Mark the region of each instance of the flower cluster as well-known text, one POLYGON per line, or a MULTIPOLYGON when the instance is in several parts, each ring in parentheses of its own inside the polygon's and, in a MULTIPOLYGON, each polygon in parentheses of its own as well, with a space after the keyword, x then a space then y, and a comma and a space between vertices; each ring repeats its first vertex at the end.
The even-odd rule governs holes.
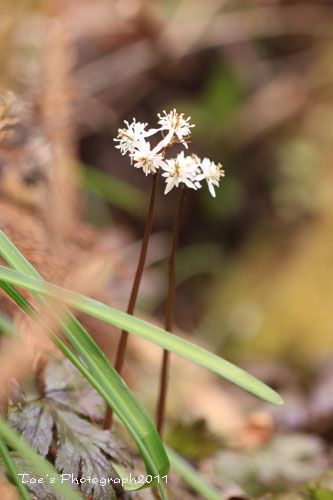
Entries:
POLYGON ((183 185, 196 190, 201 188, 201 181, 206 181, 210 194, 215 198, 215 187, 219 186, 220 179, 225 175, 221 164, 217 164, 207 158, 202 159, 193 154, 185 156, 183 151, 173 158, 167 159, 166 154, 169 147, 174 144, 180 144, 187 148, 191 130, 194 125, 190 123, 190 118, 185 118, 183 113, 178 114, 174 108, 171 112, 158 114, 158 128, 147 129, 148 123, 137 122, 134 118, 131 123, 125 121, 125 127, 118 130, 117 143, 116 148, 120 150, 122 155, 128 154, 135 168, 141 168, 145 174, 156 174, 159 169, 163 170, 162 176, 166 181, 165 195, 174 188, 183 185), (158 133, 162 134, 162 138, 153 148, 147 139, 158 133))

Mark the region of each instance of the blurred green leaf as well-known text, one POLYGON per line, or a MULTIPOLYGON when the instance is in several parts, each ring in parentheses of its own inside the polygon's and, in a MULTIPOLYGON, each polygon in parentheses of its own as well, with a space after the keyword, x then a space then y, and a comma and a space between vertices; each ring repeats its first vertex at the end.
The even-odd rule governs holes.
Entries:
MULTIPOLYGON (((0 279, 25 288, 35 292, 56 298, 79 310, 116 326, 120 329, 130 332, 154 343, 169 351, 177 354, 218 374, 222 377, 258 397, 273 404, 279 405, 283 404, 282 398, 271 388, 247 372, 218 356, 203 349, 187 341, 151 324, 90 298, 30 276, 0 266, 0 279)), ((82 335, 74 336, 68 330, 66 326, 62 321, 62 327, 70 337, 71 342, 79 349, 82 345, 83 338, 88 339, 82 335), (78 348, 76 344, 76 338, 80 338, 78 348)), ((74 325, 78 326, 78 322, 72 317, 70 328, 72 329, 74 325)))
POLYGON ((123 210, 131 215, 140 216, 144 214, 146 209, 147 201, 145 194, 140 190, 136 188, 132 185, 110 174, 105 173, 92 167, 85 165, 81 165, 82 178, 83 184, 87 191, 109 202, 114 206, 123 210))
POLYGON ((167 443, 176 451, 180 453, 190 460, 198 460, 206 458, 212 455, 219 450, 221 443, 217 436, 210 432, 204 420, 199 419, 188 423, 179 422, 169 427, 166 438, 167 443))
POLYGON ((0 438, 0 455, 1 457, 7 472, 9 476, 18 490, 23 500, 31 500, 31 496, 25 486, 20 479, 16 466, 11 456, 5 443, 0 438))
MULTIPOLYGON (((220 265, 223 255, 219 246, 212 243, 208 243, 204 244, 200 244, 192 245, 180 248, 177 252, 177 283, 178 285, 191 278, 192 277, 202 273, 215 274, 217 265, 220 265)), ((163 259, 161 266, 165 272, 167 271, 168 261, 163 259)))
MULTIPOLYGON (((101 395, 110 406, 132 435, 139 449, 146 466, 147 472, 154 477, 166 475, 169 469, 169 462, 163 445, 154 425, 143 408, 136 399, 122 379, 90 336, 73 315, 66 311, 61 315, 55 314, 42 297, 36 292, 36 298, 43 304, 59 323, 64 334, 79 354, 86 366, 82 363, 66 344, 57 336, 53 334, 53 340, 66 356, 101 395)), ((29 274, 30 279, 40 281, 40 275, 5 235, 1 230, 0 233, 0 253, 9 264, 29 274)), ((164 484, 155 480, 150 485, 157 484, 162 497, 165 499, 164 484)), ((17 301, 26 310, 25 300, 18 297, 17 301)))
POLYGON ((205 137, 209 141, 223 137, 227 129, 231 119, 238 106, 241 101, 243 93, 241 82, 236 73, 231 69, 224 66, 219 66, 212 74, 203 92, 201 99, 193 103, 183 102, 177 103, 177 106, 192 117, 193 123, 197 124, 193 131, 193 139, 205 137))
POLYGON ((217 500, 221 499, 221 493, 205 480, 196 469, 195 469, 186 461, 179 455, 175 451, 168 447, 167 450, 170 460, 172 468, 196 491, 201 495, 207 500, 217 500))

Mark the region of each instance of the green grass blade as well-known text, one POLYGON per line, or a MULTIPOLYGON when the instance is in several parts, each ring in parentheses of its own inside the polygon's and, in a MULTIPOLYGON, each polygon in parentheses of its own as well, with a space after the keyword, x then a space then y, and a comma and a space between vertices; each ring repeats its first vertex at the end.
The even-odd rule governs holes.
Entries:
MULTIPOLYGON (((155 476, 168 474, 169 466, 168 458, 160 438, 152 422, 145 411, 135 398, 121 378, 111 365, 99 348, 75 317, 65 311, 66 321, 62 315, 55 318, 61 323, 65 335, 75 347, 89 368, 94 378, 95 387, 109 404, 113 407, 115 412, 130 432, 138 446, 149 474, 155 476)), ((9 264, 22 270, 40 281, 40 275, 16 248, 1 230, 0 232, 0 253, 9 264)), ((8 289, 15 302, 25 310, 30 307, 29 313, 31 314, 31 305, 12 287, 8 289)), ((157 482, 162 498, 166 498, 164 489, 162 484, 157 482)), ((36 297, 47 307, 47 303, 36 293, 36 297)))
MULTIPOLYGON (((216 373, 232 383, 246 390, 256 396, 272 404, 283 405, 282 397, 265 384, 243 370, 229 362, 203 349, 146 322, 91 299, 50 284, 46 285, 42 282, 36 282, 29 286, 38 287, 34 291, 48 294, 64 300, 69 304, 80 310, 116 326, 123 330, 128 331, 154 343, 169 351, 180 355, 216 373)), ((34 268, 16 248, 4 233, 0 230, 0 254, 12 267, 37 278, 41 278, 34 268)), ((21 282, 22 286, 28 287, 27 282, 24 286, 21 282)), ((19 285, 21 284, 16 282, 11 283, 19 285)), ((7 269, 3 267, 2 272, 7 269)))
POLYGON ((114 411, 130 431, 134 438, 147 467, 148 473, 154 476, 167 474, 169 467, 169 462, 163 447, 160 443, 160 438, 154 426, 146 413, 131 392, 123 380, 99 350, 98 346, 92 342, 89 335, 75 318, 70 318, 69 320, 61 322, 62 330, 83 359, 99 386, 99 391, 109 404, 113 407, 114 411))
POLYGON ((206 500, 221 500, 221 493, 204 479, 195 468, 194 468, 176 452, 168 447, 167 446, 167 450, 171 465, 171 466, 178 474, 186 482, 196 491, 202 495, 206 500))
MULTIPOLYGON (((108 387, 108 381, 106 378, 106 384, 100 383, 101 378, 101 374, 96 374, 96 370, 90 366, 88 370, 61 339, 57 338, 56 343, 60 349, 65 355, 100 394, 104 398, 107 403, 118 409, 117 414, 121 412, 125 413, 122 401, 124 394, 129 393, 128 388, 116 371, 116 382, 120 383, 122 392, 118 398, 110 397, 108 387)), ((157 464, 161 463, 159 445, 155 446, 156 455, 151 456, 151 450, 154 443, 159 444, 154 433, 148 432, 145 437, 137 440, 137 445, 147 467, 147 470, 151 476, 161 477, 162 474, 166 475, 169 470, 169 461, 166 459, 164 468, 157 467, 154 461, 155 460, 157 464)), ((132 410, 132 419, 126 419, 125 424, 135 438, 137 422, 134 422, 138 413, 135 407, 132 410)), ((164 485, 155 480, 148 485, 142 485, 132 490, 141 490, 146 486, 151 487, 158 484, 160 490, 162 499, 166 499, 166 497, 164 485)), ((114 388, 114 392, 117 393, 117 388, 115 385, 115 378, 111 378, 114 388)), ((132 397, 131 406, 136 400, 132 397)), ((143 421, 142 432, 146 427, 143 421)))
POLYGON ((268 402, 278 405, 284 404, 282 398, 273 390, 265 384, 250 374, 222 358, 199 347, 179 337, 137 318, 85 296, 46 282, 0 266, 0 280, 8 282, 17 286, 21 286, 31 291, 57 298, 79 310, 134 334, 158 345, 216 373, 230 382, 246 390, 256 396, 268 402))
POLYGON ((25 486, 20 479, 18 472, 14 463, 9 453, 8 449, 6 445, 2 439, 0 439, 0 455, 6 468, 8 474, 11 479, 19 492, 22 499, 25 500, 31 500, 31 496, 25 486))
POLYGON ((0 230, 0 254, 9 265, 13 268, 32 276, 39 278, 41 278, 40 274, 37 271, 25 257, 21 253, 15 246, 2 230, 0 230))
MULTIPOLYGON (((63 300, 80 310, 97 317, 158 344, 162 347, 186 357, 191 360, 214 371, 234 383, 244 388, 263 399, 276 404, 281 404, 282 400, 278 394, 264 384, 242 370, 222 359, 143 321, 129 316, 122 312, 81 295, 60 288, 42 281, 38 273, 31 265, 18 251, 0 230, 0 253, 9 264, 16 269, 20 269, 21 274, 3 267, 0 268, 0 279, 12 285, 22 286, 38 294, 48 295, 63 300)), ((92 369, 103 370, 106 363, 102 354, 100 355, 92 340, 83 330, 77 334, 75 341, 85 340, 84 349, 88 348, 90 363, 88 370, 91 370, 91 357, 96 361, 98 366, 92 369)), ((146 464, 147 470, 150 470, 149 456, 146 464)), ((102 392, 105 383, 102 378, 102 392)), ((71 333, 75 335, 75 327, 71 333)), ((155 445, 159 446, 158 440, 156 441, 155 445)))
MULTIPOLYGON (((159 437, 153 424, 149 421, 147 426, 147 416, 138 403, 122 379, 114 369, 110 365, 106 359, 101 368, 95 365, 99 354, 97 345, 94 353, 88 354, 89 350, 82 346, 82 341, 86 346, 86 340, 81 336, 79 340, 73 334, 77 327, 81 335, 81 325, 77 320, 75 325, 71 324, 73 320, 71 318, 70 321, 63 325, 68 340, 72 340, 74 345, 81 356, 87 363, 88 369, 77 356, 56 334, 51 334, 56 345, 88 381, 96 389, 109 405, 115 408, 115 412, 130 431, 137 443, 138 447, 147 466, 147 469, 152 476, 159 476, 164 473, 166 475, 169 470, 169 462, 165 453, 162 458, 159 445, 159 437), (164 459, 164 465, 161 459, 164 459)), ((13 324, 4 319, 3 324, 4 329, 9 333, 17 338, 19 335, 13 324)), ((159 485, 162 497, 166 499, 163 484, 160 486, 156 480, 149 483, 148 487, 159 485)), ((138 490, 144 488, 145 484, 133 489, 138 490)), ((90 336, 85 330, 83 337, 90 336)), ((0 329, 2 324, 0 315, 0 329)))
POLYGON ((0 288, 1 288, 24 310, 29 311, 30 307, 30 305, 26 299, 11 285, 8 283, 4 282, 0 280, 0 288))
POLYGON ((20 454, 20 456, 28 462, 36 471, 42 477, 47 476, 49 478, 54 477, 56 481, 52 484, 48 483, 52 490, 66 500, 82 500, 82 497, 66 485, 61 483, 61 479, 60 477, 54 468, 50 463, 39 456, 29 445, 24 438, 23 438, 2 418, 0 418, 0 435, 3 440, 20 454))

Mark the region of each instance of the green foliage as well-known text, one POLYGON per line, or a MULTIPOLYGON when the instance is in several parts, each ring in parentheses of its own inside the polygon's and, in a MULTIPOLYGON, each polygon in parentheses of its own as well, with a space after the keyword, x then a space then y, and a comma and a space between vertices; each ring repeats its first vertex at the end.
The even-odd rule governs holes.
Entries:
POLYGON ((193 121, 197 125, 193 132, 194 139, 200 135, 211 142, 224 137, 233 115, 236 110, 241 100, 243 92, 241 83, 236 73, 231 69, 221 66, 220 65, 211 76, 202 95, 201 99, 194 104, 189 105, 188 102, 180 103, 179 107, 192 117, 193 121))
MULTIPOLYGON (((58 323, 66 337, 82 358, 82 363, 73 352, 57 335, 53 334, 54 341, 68 358, 114 410, 134 437, 147 468, 147 472, 153 476, 164 476, 170 467, 158 435, 144 411, 92 339, 75 317, 67 311, 54 312, 43 296, 48 295, 65 302, 85 312, 156 343, 162 347, 179 354, 214 371, 227 379, 264 399, 279 405, 283 401, 274 391, 250 375, 226 361, 156 327, 91 299, 45 282, 2 232, 0 232, 0 255, 20 273, 0 266, 0 278, 10 296, 37 321, 31 307, 12 285, 20 286, 30 290, 58 323)), ((58 444, 61 452, 55 463, 61 470, 65 470, 67 462, 71 463, 71 469, 85 462, 86 472, 96 466, 95 462, 99 463, 99 474, 107 462, 103 460, 100 436, 91 430, 87 431, 87 423, 79 425, 83 430, 83 435, 74 437, 73 427, 77 429, 79 416, 75 416, 66 410, 58 411, 54 421, 58 434, 58 444), (88 464, 87 446, 95 452, 93 461, 88 464), (70 461, 68 455, 76 449, 76 462, 70 461), (87 434, 94 440, 87 445, 87 434), (58 420, 63 423, 59 428, 58 420)), ((33 410, 43 428, 33 429, 28 426, 21 429, 33 442, 43 456, 50 446, 51 413, 37 406, 33 410), (45 435, 42 443, 38 438, 34 441, 36 434, 45 435)), ((162 483, 158 482, 162 498, 166 498, 162 483)), ((24 459, 27 454, 21 453, 24 459)))
POLYGON ((192 460, 196 460, 203 459, 218 451, 221 445, 217 437, 209 431, 204 420, 197 420, 188 424, 178 423, 168 429, 166 440, 169 445, 177 452, 192 460))
POLYGON ((88 192, 111 203, 115 207, 123 210, 131 215, 140 216, 144 214, 146 207, 146 198, 143 192, 124 181, 109 174, 104 173, 88 166, 84 165, 81 169, 83 180, 83 184, 88 192))
POLYGON ((0 455, 2 459, 3 463, 8 474, 14 485, 15 485, 23 500, 30 500, 30 496, 28 491, 18 475, 18 471, 14 462, 5 443, 0 438, 0 455))
POLYGON ((314 481, 309 482, 303 487, 299 488, 299 492, 303 495, 303 498, 308 498, 312 500, 333 500, 333 471, 329 470, 324 473, 320 478, 314 481))
MULTIPOLYGON (((202 273, 214 274, 216 271, 216 266, 220 263, 223 256, 220 249, 217 245, 208 243, 204 244, 200 244, 192 245, 181 248, 177 251, 177 273, 176 271, 178 285, 183 282, 192 277, 202 273)), ((163 261, 163 270, 166 272, 167 268, 167 262, 163 261)))
POLYGON ((168 448, 168 455, 169 455, 172 467, 192 488, 200 494, 207 500, 219 500, 221 497, 221 493, 210 484, 200 475, 196 469, 195 469, 172 449, 168 448))
MULTIPOLYGON (((277 393, 253 376, 229 362, 185 340, 167 332, 148 323, 97 301, 33 277, 0 266, 0 278, 8 282, 25 288, 32 291, 59 299, 81 311, 114 325, 119 328, 137 335, 181 356, 214 372, 229 381, 262 399, 273 404, 279 405, 283 404, 283 400, 277 393)), ((75 318, 71 323, 71 329, 75 326, 80 328, 75 318)), ((98 349, 95 344, 94 349, 98 349)))
MULTIPOLYGON (((81 356, 85 366, 72 351, 57 335, 53 335, 53 340, 66 356, 100 394, 109 405, 113 407, 115 412, 132 435, 139 449, 146 466, 147 472, 154 477, 166 475, 169 469, 169 461, 159 436, 153 424, 142 407, 129 390, 124 382, 108 361, 105 356, 83 327, 69 312, 63 311, 62 315, 54 313, 43 298, 35 293, 36 298, 46 307, 48 311, 59 324, 67 338, 81 356)), ((12 265, 39 279, 39 274, 15 247, 4 234, 0 231, 0 251, 5 259, 12 265)), ((31 311, 31 306, 27 306, 25 299, 14 290, 12 296, 23 310, 27 310, 37 322, 36 312, 31 311)), ((165 499, 164 485, 156 480, 149 484, 157 483, 161 496, 165 499)))

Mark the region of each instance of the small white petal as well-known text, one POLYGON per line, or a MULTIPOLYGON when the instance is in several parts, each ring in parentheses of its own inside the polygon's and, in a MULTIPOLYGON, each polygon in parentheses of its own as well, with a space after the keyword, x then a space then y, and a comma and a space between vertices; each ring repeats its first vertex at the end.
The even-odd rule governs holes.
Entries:
POLYGON ((168 180, 167 178, 166 187, 164 193, 164 194, 168 194, 173 188, 175 186, 175 182, 169 178, 168 180), (167 181, 170 180, 170 182, 167 181))
POLYGON ((215 198, 216 196, 214 187, 212 183, 208 182, 208 185, 209 191, 212 196, 213 197, 215 198))
MULTIPOLYGON (((202 186, 197 182, 198 168, 199 163, 200 165, 200 160, 197 156, 193 155, 189 156, 185 156, 183 151, 178 154, 176 158, 168 159, 162 167, 165 172, 161 175, 166 178, 166 182, 169 186, 172 182, 172 187, 177 187, 181 184, 185 184, 188 188, 192 189, 196 189, 202 186)), ((172 188, 168 188, 168 192, 169 190, 172 188)))
POLYGON ((156 146, 154 149, 155 152, 159 152, 170 144, 172 140, 173 136, 173 131, 171 130, 156 146))
POLYGON ((187 187, 194 189, 196 189, 196 187, 194 183, 187 179, 183 179, 185 180, 183 181, 187 187))
POLYGON ((178 114, 175 108, 172 111, 168 113, 164 110, 162 114, 158 114, 159 119, 158 123, 161 127, 160 126, 160 130, 167 130, 168 134, 167 136, 170 143, 169 134, 170 132, 172 137, 176 137, 180 143, 184 145, 187 149, 185 138, 189 136, 191 132, 191 128, 195 125, 189 123, 191 117, 184 118, 184 113, 178 114))
POLYGON ((147 141, 141 140, 137 145, 137 149, 130 156, 135 168, 141 168, 146 175, 153 173, 156 173, 159 168, 163 168, 165 163, 161 154, 156 153, 150 149, 150 145, 147 141))
POLYGON ((216 197, 215 190, 214 186, 218 187, 220 182, 220 178, 224 176, 224 171, 221 164, 216 164, 208 159, 209 158, 204 158, 201 163, 200 166, 202 173, 197 176, 196 180, 201 180, 205 179, 207 183, 209 190, 210 194, 214 197, 216 197))

